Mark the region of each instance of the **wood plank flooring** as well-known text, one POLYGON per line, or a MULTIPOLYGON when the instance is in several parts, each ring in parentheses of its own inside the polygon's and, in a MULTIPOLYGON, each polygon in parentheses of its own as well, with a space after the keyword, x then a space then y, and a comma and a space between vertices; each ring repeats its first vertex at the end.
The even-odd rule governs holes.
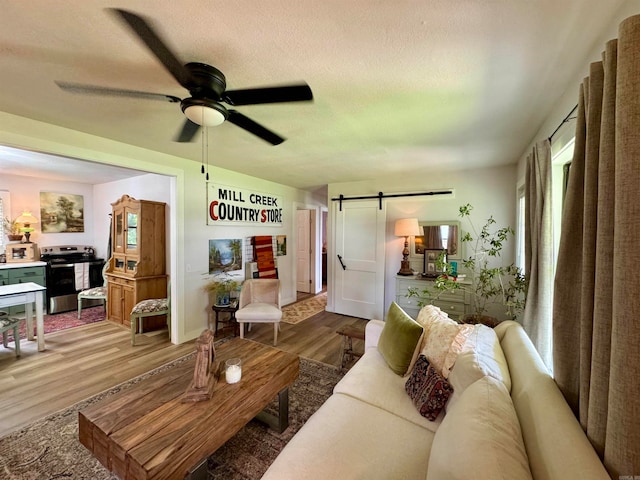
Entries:
POLYGON ((130 343, 130 331, 111 322, 103 321, 46 335, 46 350, 38 353, 36 342, 22 340, 21 345, 21 357, 16 359, 13 348, 5 349, 0 345, 0 436, 71 405, 193 351, 193 342, 180 345, 170 344, 166 331, 151 332, 138 337, 141 343, 133 348, 130 343))
MULTIPOLYGON (((23 340, 21 344, 22 356, 16 360, 13 348, 5 349, 0 345, 0 437, 44 417, 180 357, 195 350, 193 342, 177 345, 170 344, 166 331, 149 332, 137 337, 135 348, 130 345, 130 331, 110 322, 104 321, 46 335, 46 351, 38 353, 36 343, 23 340)), ((366 320, 326 312, 322 312, 296 325, 281 324, 277 348, 339 367, 342 348, 342 337, 334 332, 345 324, 364 328, 366 320)), ((245 337, 268 345, 273 345, 273 327, 269 324, 255 324, 250 332, 245 332, 245 337)), ((231 328, 217 332, 217 338, 232 334, 231 328)), ((362 341, 354 341, 354 349, 363 351, 362 341)))

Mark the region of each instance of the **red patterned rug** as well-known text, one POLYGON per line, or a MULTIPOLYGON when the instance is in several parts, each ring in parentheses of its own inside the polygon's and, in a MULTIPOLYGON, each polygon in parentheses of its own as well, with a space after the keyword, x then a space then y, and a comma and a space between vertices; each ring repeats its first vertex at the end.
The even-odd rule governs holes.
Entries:
MULTIPOLYGON (((103 306, 94 306, 96 307, 82 308, 82 317, 79 321, 78 317, 77 310, 44 316, 44 328, 45 334, 61 330, 93 323, 100 321, 105 320, 105 311, 103 306)), ((26 339, 26 321, 22 321, 20 327, 20 339, 26 339)), ((13 332, 9 330, 8 335, 9 341, 13 341, 13 332)), ((34 336, 35 334, 35 316, 34 318, 34 336)))

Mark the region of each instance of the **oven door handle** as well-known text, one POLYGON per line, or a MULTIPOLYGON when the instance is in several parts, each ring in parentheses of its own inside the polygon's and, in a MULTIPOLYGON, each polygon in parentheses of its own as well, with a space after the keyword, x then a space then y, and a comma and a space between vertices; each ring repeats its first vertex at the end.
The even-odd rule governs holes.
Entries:
MULTIPOLYGON (((76 263, 71 263, 67 264, 53 264, 49 265, 49 268, 53 269, 64 268, 73 268, 76 263)), ((88 262, 76 262, 79 263, 84 263, 90 265, 103 265, 103 261, 90 261, 88 262)))

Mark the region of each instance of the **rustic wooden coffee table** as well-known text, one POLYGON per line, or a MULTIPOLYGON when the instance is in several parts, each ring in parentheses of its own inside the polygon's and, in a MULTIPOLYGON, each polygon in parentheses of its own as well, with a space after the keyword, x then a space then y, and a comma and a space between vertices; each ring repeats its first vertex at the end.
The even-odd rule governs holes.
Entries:
POLYGON ((106 399, 79 412, 79 441, 91 451, 104 466, 124 480, 153 479, 178 479, 189 478, 200 463, 232 437, 255 416, 268 421, 272 427, 285 429, 288 424, 288 388, 299 375, 299 357, 246 339, 235 338, 216 347, 216 360, 222 361, 234 357, 242 358, 242 380, 235 384, 227 384, 222 373, 214 390, 211 400, 194 403, 182 403, 181 398, 193 377, 194 358, 146 379, 106 399), (279 419, 274 419, 262 412, 277 395, 279 402, 279 419))

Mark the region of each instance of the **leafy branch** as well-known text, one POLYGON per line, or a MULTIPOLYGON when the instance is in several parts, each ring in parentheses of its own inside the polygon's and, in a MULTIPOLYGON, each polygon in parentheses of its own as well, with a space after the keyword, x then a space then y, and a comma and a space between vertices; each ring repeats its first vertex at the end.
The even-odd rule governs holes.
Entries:
POLYGON ((440 269, 445 272, 434 280, 432 288, 417 289, 413 288, 409 289, 408 297, 418 297, 420 306, 437 300, 442 294, 454 290, 461 289, 468 293, 471 299, 471 311, 478 316, 485 314, 490 303, 501 303, 505 308, 505 315, 514 320, 525 307, 527 283, 524 275, 518 267, 513 264, 502 266, 492 266, 501 255, 504 245, 516 232, 509 226, 495 229, 496 222, 492 215, 478 230, 470 217, 473 207, 469 204, 459 207, 459 217, 466 218, 469 228, 462 237, 462 242, 469 244, 471 254, 462 260, 462 265, 469 273, 469 282, 462 283, 451 277, 452 267, 446 261, 440 269))

